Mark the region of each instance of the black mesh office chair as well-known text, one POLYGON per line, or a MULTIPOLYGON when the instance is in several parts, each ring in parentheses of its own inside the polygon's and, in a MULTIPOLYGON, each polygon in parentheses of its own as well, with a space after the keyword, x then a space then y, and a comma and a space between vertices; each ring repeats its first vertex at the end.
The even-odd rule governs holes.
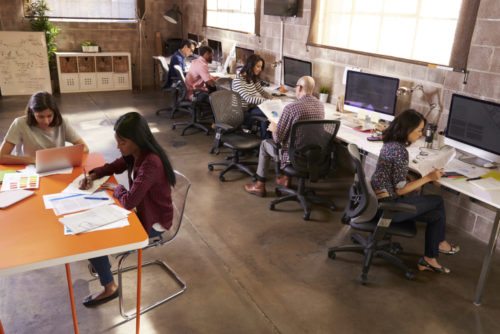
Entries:
MULTIPOLYGON (((175 113, 181 111, 190 113, 191 101, 185 101, 186 91, 177 81, 172 86, 168 87, 163 87, 163 90, 166 96, 167 106, 156 110, 156 115, 158 115, 163 111, 170 111, 171 113, 170 118, 174 118, 175 113)), ((169 67, 168 63, 167 58, 162 56, 158 56, 154 59, 158 60, 162 68, 163 73, 162 76, 164 81, 166 81, 168 77, 169 67)))
POLYGON ((215 81, 216 89, 217 90, 221 90, 223 89, 231 91, 232 89, 232 80, 234 79, 227 77, 228 78, 224 77, 220 78, 215 81))
POLYGON ((208 169, 213 172, 214 166, 223 166, 227 167, 219 174, 220 181, 225 181, 224 175, 230 170, 237 169, 255 178, 255 172, 247 166, 258 164, 257 162, 249 161, 240 161, 240 156, 242 152, 247 152, 255 150, 260 147, 261 140, 258 136, 243 132, 241 128, 244 118, 241 102, 239 95, 229 90, 221 90, 215 92, 210 95, 210 102, 215 118, 215 130, 216 132, 212 151, 217 150, 221 146, 231 149, 232 153, 231 160, 227 160, 219 162, 213 162, 208 164, 208 169))
POLYGON ((364 255, 363 267, 360 278, 361 284, 366 284, 369 271, 373 257, 380 257, 404 271, 406 278, 411 279, 415 277, 414 271, 408 268, 397 255, 402 251, 400 244, 392 242, 392 236, 413 237, 417 234, 415 221, 407 221, 391 224, 392 219, 397 212, 416 212, 416 208, 411 205, 399 203, 379 202, 373 190, 369 181, 365 176, 359 151, 355 144, 348 144, 348 150, 353 162, 355 171, 354 181, 350 189, 350 198, 349 203, 344 213, 343 222, 348 223, 352 229, 370 233, 366 238, 356 233, 351 234, 351 239, 355 244, 333 247, 328 250, 328 257, 335 260, 337 252, 357 252, 364 255))
POLYGON ((293 124, 291 131, 289 150, 290 164, 285 167, 283 171, 287 176, 297 178, 298 182, 297 189, 288 188, 283 186, 278 186, 276 189, 277 194, 285 193, 287 195, 274 200, 270 204, 270 209, 274 210, 277 204, 287 201, 298 201, 304 210, 304 220, 309 220, 311 212, 310 204, 311 202, 325 205, 334 210, 336 205, 328 199, 317 196, 314 191, 306 188, 306 181, 315 182, 329 173, 332 159, 334 140, 340 126, 340 121, 336 120, 310 120, 308 121, 299 121, 293 124))
MULTIPOLYGON (((186 127, 182 130, 181 135, 185 135, 186 131, 191 128, 198 129, 204 131, 208 136, 210 132, 210 128, 212 121, 213 117, 211 116, 206 119, 199 119, 202 111, 210 109, 210 105, 207 103, 202 101, 198 101, 197 98, 201 91, 194 90, 193 93, 193 101, 185 101, 190 103, 189 110, 191 114, 191 122, 177 122, 172 125, 172 129, 175 130, 177 126, 182 125, 186 125, 186 127)), ((179 94, 185 99, 187 95, 187 90, 184 73, 179 65, 175 65, 174 69, 177 73, 179 78, 182 79, 178 81, 177 86, 181 93, 179 94)))

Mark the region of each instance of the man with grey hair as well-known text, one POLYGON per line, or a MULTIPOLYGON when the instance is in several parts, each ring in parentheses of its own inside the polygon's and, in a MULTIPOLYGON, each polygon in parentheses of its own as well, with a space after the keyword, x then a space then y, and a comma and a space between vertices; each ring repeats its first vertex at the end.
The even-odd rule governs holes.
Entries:
MULTIPOLYGON (((322 103, 312 95, 314 89, 315 83, 313 78, 309 76, 303 76, 296 83, 295 90, 297 101, 289 104, 284 108, 281 116, 277 124, 272 122, 269 126, 268 130, 272 132, 273 139, 266 139, 261 142, 257 172, 257 181, 253 183, 247 184, 243 187, 248 193, 262 197, 266 197, 266 190, 265 186, 266 178, 266 174, 269 168, 270 158, 276 160, 275 143, 281 144, 281 166, 282 170, 289 163, 288 148, 292 126, 296 121, 324 119, 324 107, 322 103)), ((289 181, 288 176, 277 176, 276 181, 277 184, 288 187, 289 181)))

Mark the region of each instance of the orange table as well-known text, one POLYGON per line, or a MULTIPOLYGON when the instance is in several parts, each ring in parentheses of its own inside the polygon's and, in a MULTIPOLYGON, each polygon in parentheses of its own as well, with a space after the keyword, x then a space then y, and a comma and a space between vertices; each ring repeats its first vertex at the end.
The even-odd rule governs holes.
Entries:
MULTIPOLYGON (((5 209, 0 209, 1 232, 0 237, 0 275, 5 275, 63 264, 65 264, 75 333, 79 333, 69 263, 100 256, 138 249, 137 306, 136 333, 139 333, 140 323, 140 297, 142 250, 148 243, 148 237, 135 213, 129 215, 129 226, 121 228, 87 233, 71 236, 64 236, 63 227, 52 210, 45 210, 42 195, 61 192, 72 180, 82 173, 82 168, 75 168, 72 174, 53 175, 40 178, 40 188, 36 189, 34 195, 5 209)), ((105 162, 101 155, 89 154, 84 164, 86 171, 101 165, 105 162)), ((21 169, 23 166, 6 166, 0 165, 0 169, 21 169)))

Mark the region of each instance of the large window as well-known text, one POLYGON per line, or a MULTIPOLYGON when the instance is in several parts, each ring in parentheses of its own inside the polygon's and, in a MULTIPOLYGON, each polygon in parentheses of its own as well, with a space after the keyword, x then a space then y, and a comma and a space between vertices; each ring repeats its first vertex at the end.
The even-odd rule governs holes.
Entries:
POLYGON ((211 27, 258 34, 258 27, 259 25, 256 13, 260 14, 260 10, 257 10, 260 1, 256 0, 206 0, 206 26, 211 27))
MULTIPOLYGON (((87 20, 108 20, 112 21, 117 20, 135 20, 137 16, 136 10, 137 0, 78 0, 45 0, 46 3, 50 11, 47 12, 47 16, 53 19, 87 20)), ((33 0, 23 0, 26 2, 30 2, 33 0)))
POLYGON ((326 0, 313 0, 313 9, 311 31, 309 38, 309 44, 349 50, 357 52, 380 55, 404 59, 429 64, 435 64, 461 68, 465 68, 466 60, 462 59, 461 63, 457 62, 457 53, 465 53, 466 59, 474 24, 479 0, 326 0), (468 26, 470 31, 465 34, 461 26, 468 26), (470 11, 475 8, 475 13, 470 11))

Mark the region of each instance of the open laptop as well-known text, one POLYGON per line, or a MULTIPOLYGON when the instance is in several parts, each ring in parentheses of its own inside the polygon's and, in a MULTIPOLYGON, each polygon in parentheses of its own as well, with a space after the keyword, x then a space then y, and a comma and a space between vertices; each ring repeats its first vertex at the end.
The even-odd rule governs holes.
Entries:
POLYGON ((36 151, 35 161, 36 171, 38 173, 42 173, 70 167, 81 166, 83 157, 84 144, 79 144, 75 145, 53 148, 40 150, 36 151))

